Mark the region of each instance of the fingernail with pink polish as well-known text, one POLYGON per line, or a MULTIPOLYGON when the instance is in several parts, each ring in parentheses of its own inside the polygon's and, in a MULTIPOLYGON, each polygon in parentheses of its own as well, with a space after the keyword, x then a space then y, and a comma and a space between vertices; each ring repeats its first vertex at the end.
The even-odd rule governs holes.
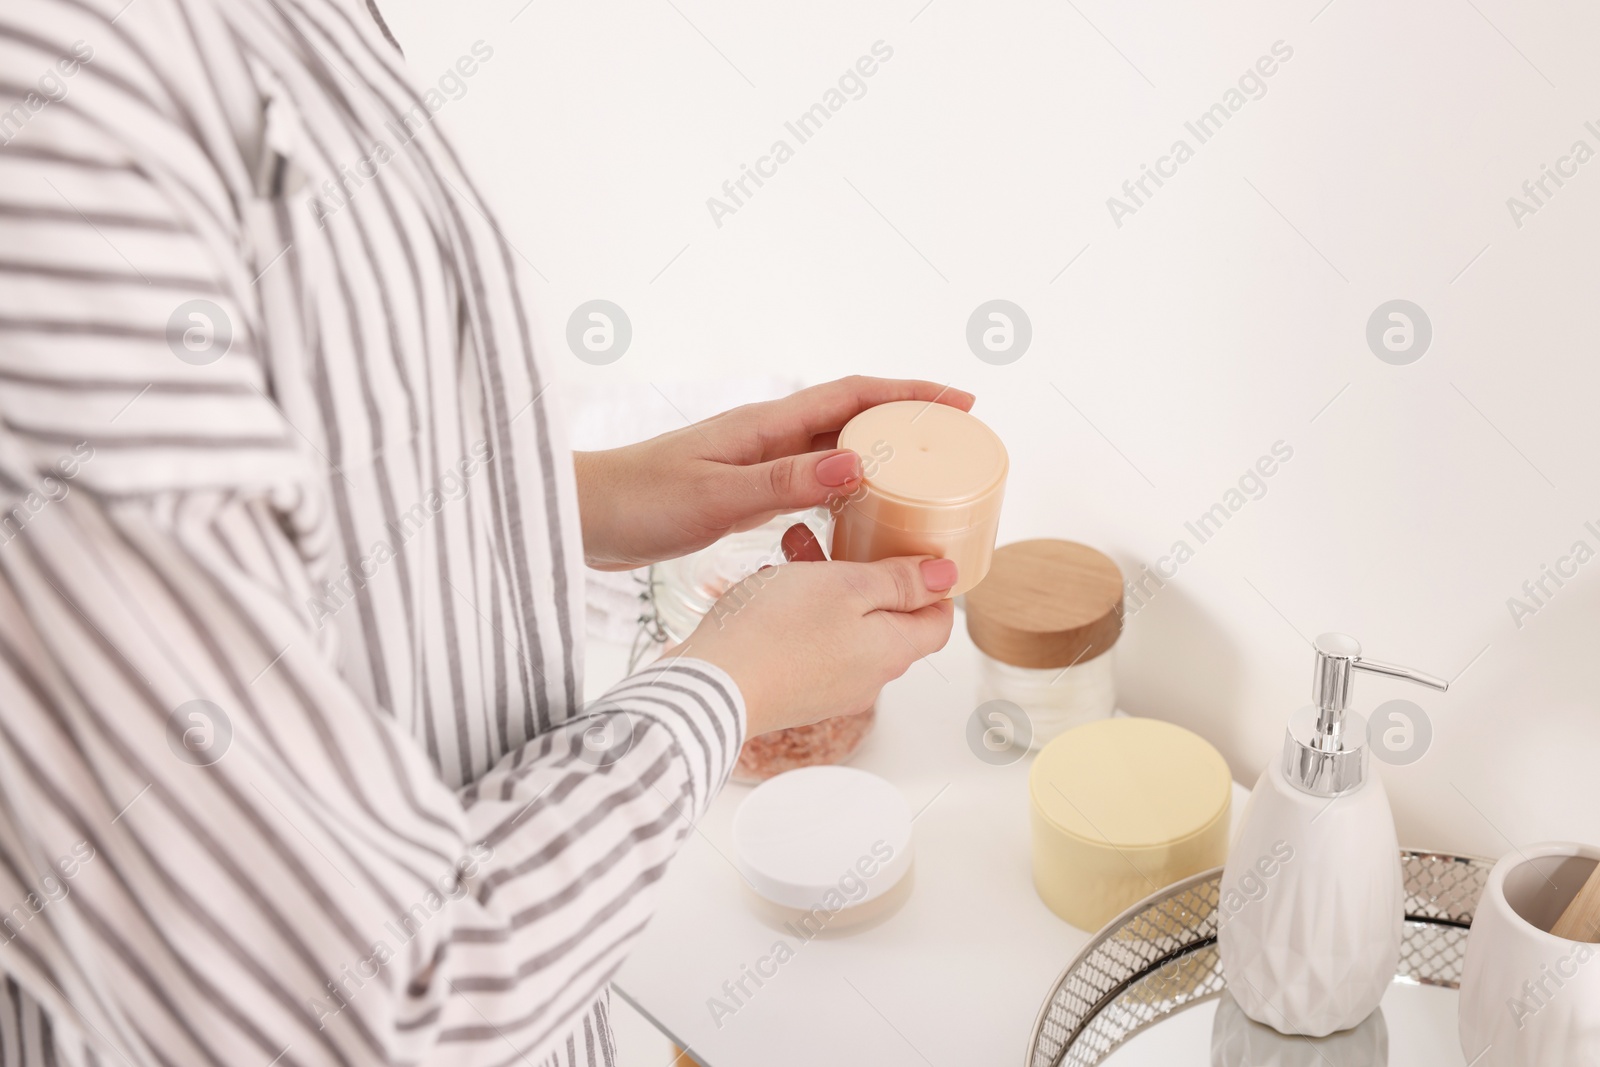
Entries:
POLYGON ((947 559, 933 559, 924 561, 919 565, 926 588, 935 592, 948 590, 956 584, 958 577, 958 568, 954 561, 947 559))
POLYGON ((839 487, 857 479, 860 473, 860 464, 858 454, 847 451, 829 457, 819 462, 816 468, 816 476, 821 484, 831 487, 839 487))

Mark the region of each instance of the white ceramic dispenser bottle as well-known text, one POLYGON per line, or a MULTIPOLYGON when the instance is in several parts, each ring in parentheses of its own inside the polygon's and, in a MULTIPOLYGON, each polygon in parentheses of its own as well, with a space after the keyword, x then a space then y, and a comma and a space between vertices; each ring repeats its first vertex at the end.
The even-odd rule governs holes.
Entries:
POLYGON ((1449 683, 1412 670, 1363 659, 1359 643, 1349 636, 1330 632, 1317 638, 1312 704, 1291 715, 1282 758, 1264 771, 1245 807, 1223 876, 1219 906, 1219 949, 1228 988, 1247 1017, 1287 1034, 1320 1037, 1357 1026, 1378 1006, 1396 972, 1402 939, 1405 897, 1396 831, 1381 777, 1369 773, 1366 719, 1348 709, 1354 670, 1413 681, 1443 691, 1449 683))

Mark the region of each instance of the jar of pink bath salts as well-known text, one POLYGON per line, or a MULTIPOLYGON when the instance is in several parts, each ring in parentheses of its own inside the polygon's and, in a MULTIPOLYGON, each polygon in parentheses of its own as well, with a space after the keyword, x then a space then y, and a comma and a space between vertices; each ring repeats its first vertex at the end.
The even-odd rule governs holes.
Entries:
MULTIPOLYGON (((804 519, 823 544, 828 519, 825 511, 779 517, 753 530, 731 534, 700 552, 651 567, 649 596, 662 638, 674 643, 685 641, 722 596, 737 583, 763 567, 784 563, 781 541, 784 530, 804 519)), ((856 712, 823 720, 817 723, 748 737, 732 773, 733 780, 749 784, 761 782, 787 771, 812 766, 842 763, 855 754, 872 730, 876 716, 875 704, 856 712)))

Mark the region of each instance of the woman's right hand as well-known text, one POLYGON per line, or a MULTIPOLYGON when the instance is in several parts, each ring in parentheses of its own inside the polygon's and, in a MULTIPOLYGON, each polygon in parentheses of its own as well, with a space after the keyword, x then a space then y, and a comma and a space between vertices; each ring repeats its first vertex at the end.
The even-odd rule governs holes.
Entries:
POLYGON ((947 593, 958 581, 955 562, 928 557, 898 557, 871 563, 801 561, 763 569, 727 591, 678 652, 708 661, 730 675, 745 696, 748 735, 808 724, 868 707, 885 684, 903 674, 915 660, 943 648, 951 633, 955 609, 947 593))

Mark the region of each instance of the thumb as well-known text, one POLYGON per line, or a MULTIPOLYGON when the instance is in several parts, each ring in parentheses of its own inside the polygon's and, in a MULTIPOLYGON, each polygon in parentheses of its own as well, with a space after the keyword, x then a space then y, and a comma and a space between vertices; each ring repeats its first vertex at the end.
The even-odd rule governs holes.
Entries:
POLYGON ((859 456, 851 450, 836 449, 784 457, 746 468, 744 482, 756 498, 749 502, 752 511, 779 511, 796 510, 818 506, 854 489, 861 480, 861 464, 859 456))
POLYGON ((952 560, 927 557, 893 557, 870 563, 836 563, 832 565, 868 602, 872 609, 906 613, 914 612, 946 599, 958 580, 957 566, 952 560))

